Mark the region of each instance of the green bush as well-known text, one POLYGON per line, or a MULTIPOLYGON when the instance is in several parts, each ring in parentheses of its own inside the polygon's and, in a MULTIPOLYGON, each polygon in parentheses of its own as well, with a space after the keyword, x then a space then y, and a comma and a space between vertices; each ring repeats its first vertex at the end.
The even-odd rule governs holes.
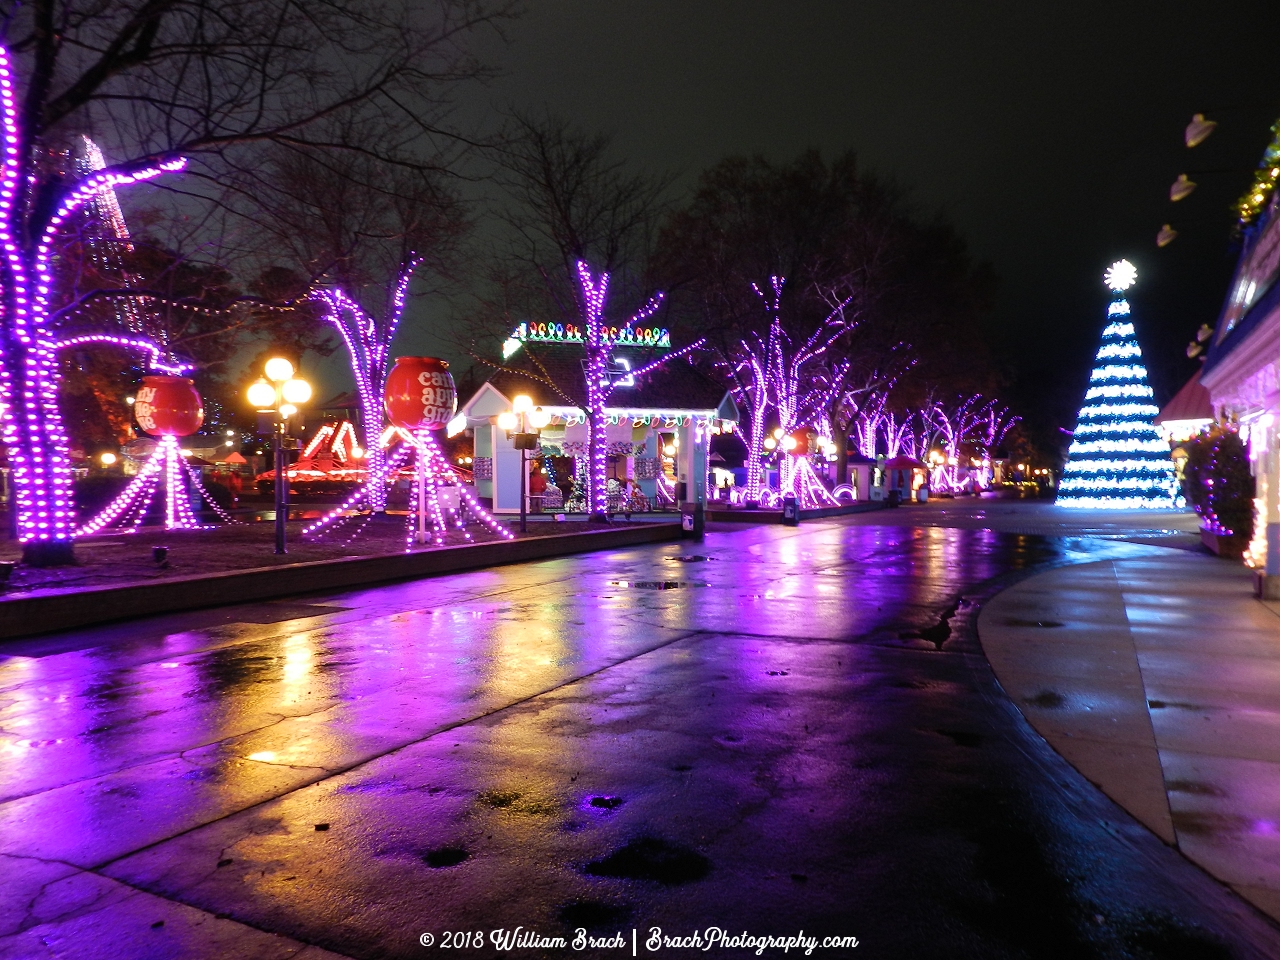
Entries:
POLYGON ((1247 536, 1252 532, 1255 489, 1255 481, 1250 471, 1247 449, 1237 430, 1224 426, 1216 426, 1183 444, 1188 456, 1183 471, 1184 492, 1188 501, 1201 517, 1206 528, 1221 533, 1232 533, 1247 536))

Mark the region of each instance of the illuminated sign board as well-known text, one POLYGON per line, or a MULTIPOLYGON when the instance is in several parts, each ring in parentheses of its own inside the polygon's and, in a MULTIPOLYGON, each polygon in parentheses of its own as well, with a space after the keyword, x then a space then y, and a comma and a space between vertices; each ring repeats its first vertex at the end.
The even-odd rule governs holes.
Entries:
MULTIPOLYGON (((546 343, 583 343, 585 339, 581 327, 575 324, 547 323, 521 323, 503 344, 503 358, 508 358, 518 350, 521 344, 529 342, 546 343)), ((671 346, 669 329, 659 327, 640 327, 625 326, 604 328, 604 336, 607 342, 617 346, 630 347, 667 349, 671 346)))

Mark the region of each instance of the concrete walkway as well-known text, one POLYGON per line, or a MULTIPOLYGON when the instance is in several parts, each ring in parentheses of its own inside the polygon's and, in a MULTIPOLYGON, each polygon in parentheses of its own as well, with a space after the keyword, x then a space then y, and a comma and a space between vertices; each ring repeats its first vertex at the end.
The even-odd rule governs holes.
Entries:
POLYGON ((1239 564, 1188 551, 1134 545, 1132 558, 1068 566, 1029 578, 989 601, 977 622, 981 642, 999 680, 1033 726, 1066 760, 1151 830, 1271 916, 1280 920, 1280 606, 1253 599, 1249 572, 1239 564))

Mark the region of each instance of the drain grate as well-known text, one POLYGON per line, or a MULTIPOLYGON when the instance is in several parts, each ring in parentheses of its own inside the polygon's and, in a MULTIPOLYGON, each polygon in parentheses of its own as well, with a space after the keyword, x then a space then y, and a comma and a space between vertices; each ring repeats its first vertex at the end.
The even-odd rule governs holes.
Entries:
POLYGON ((667 590, 687 587, 686 583, 678 581, 632 581, 621 580, 617 581, 609 581, 609 586, 632 589, 657 590, 667 590))

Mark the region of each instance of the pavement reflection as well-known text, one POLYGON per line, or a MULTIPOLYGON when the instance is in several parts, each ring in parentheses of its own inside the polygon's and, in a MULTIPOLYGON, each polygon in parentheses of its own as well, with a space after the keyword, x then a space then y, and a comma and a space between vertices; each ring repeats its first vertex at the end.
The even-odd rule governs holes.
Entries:
MULTIPOLYGON (((1280 943, 1229 897, 1125 818, 1041 743, 998 691, 970 631, 972 611, 990 580, 1051 562, 1137 555, 1143 546, 940 527, 882 526, 863 521, 711 532, 691 562, 670 544, 562 559, 281 604, 241 607, 247 621, 174 616, 6 647, 0 665, 0 862, 16 865, 0 899, 0 946, 14 950, 110 915, 137 938, 180 907, 227 919, 245 939, 267 932, 353 956, 419 955, 419 931, 520 925, 557 933, 590 919, 589 926, 733 927, 859 935, 873 956, 1024 955, 1051 941, 1084 956, 1146 956, 1130 944, 1141 927, 1173 944, 1280 943), (52 881, 121 884, 147 899, 84 903, 47 919, 23 908, 52 881)), ((219 955, 195 934, 173 955, 219 955)))

